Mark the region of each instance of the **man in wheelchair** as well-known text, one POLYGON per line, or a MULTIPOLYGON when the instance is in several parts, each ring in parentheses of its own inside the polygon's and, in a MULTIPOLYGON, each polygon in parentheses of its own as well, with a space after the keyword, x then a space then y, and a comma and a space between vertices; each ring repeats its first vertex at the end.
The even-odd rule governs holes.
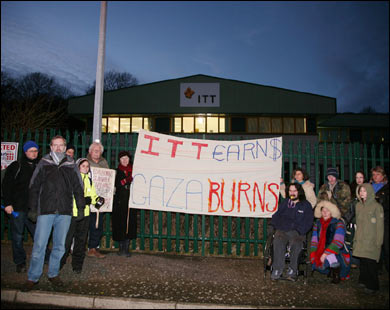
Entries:
POLYGON ((272 267, 271 280, 276 280, 281 279, 285 265, 285 258, 287 243, 290 245, 290 263, 287 272, 282 278, 292 281, 296 281, 298 272, 298 259, 308 232, 312 227, 314 217, 312 207, 310 203, 306 199, 304 191, 302 187, 299 183, 291 183, 286 188, 286 199, 280 204, 277 212, 272 217, 271 224, 275 230, 273 245, 273 262, 272 267))

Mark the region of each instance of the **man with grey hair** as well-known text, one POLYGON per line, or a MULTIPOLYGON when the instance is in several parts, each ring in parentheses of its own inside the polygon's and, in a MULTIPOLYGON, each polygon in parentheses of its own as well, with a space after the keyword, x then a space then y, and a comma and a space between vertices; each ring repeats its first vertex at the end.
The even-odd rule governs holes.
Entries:
MULTIPOLYGON (((102 258, 106 256, 99 252, 98 248, 99 246, 100 240, 103 234, 104 212, 99 212, 98 227, 96 227, 97 212, 91 212, 90 216, 88 248, 87 256, 91 257, 102 258)), ((95 141, 90 145, 89 150, 87 157, 91 167, 103 168, 110 169, 107 161, 102 155, 104 151, 103 145, 99 142, 95 141)))

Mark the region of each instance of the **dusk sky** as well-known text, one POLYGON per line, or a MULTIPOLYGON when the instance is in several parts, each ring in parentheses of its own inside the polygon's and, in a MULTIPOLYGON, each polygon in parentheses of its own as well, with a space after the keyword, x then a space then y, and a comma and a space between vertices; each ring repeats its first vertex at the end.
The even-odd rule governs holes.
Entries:
MULTIPOLYGON (((388 1, 326 2, 208 2, 204 1, 196 2, 113 2, 109 1, 107 12, 106 52, 105 69, 132 73, 141 84, 201 74, 334 97, 337 101, 338 112, 358 112, 369 105, 378 112, 389 112, 389 5, 388 1)), ((56 77, 60 83, 71 88, 77 94, 81 94, 96 79, 96 71, 100 10, 100 2, 67 1, 62 2, 16 1, 1 1, 1 69, 16 75, 31 72, 42 72, 56 77)))

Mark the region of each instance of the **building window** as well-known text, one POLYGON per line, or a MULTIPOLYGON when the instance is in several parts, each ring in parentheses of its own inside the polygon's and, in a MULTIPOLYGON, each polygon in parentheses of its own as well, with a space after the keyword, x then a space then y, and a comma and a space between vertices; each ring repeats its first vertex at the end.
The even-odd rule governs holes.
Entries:
POLYGON ((123 133, 130 132, 130 120, 132 119, 128 118, 120 118, 120 132, 123 133))
POLYGON ((249 118, 248 119, 248 133, 257 133, 258 131, 258 119, 256 118, 251 117, 249 118))
POLYGON ((161 133, 169 133, 170 131, 170 118, 168 117, 161 117, 155 119, 155 131, 161 133))
POLYGON ((119 117, 109 117, 108 120, 108 132, 111 133, 118 133, 119 131, 119 117))
POLYGON ((293 133, 295 132, 294 123, 294 118, 283 118, 283 133, 293 133))
POLYGON ((207 117, 207 132, 210 133, 218 133, 219 131, 218 124, 218 117, 207 117))
POLYGON ((194 131, 194 117, 183 117, 183 132, 188 133, 193 133, 194 131))
POLYGON ((143 124, 142 117, 132 117, 132 121, 131 130, 133 132, 137 132, 141 129, 143 128, 143 124))
POLYGON ((272 127, 271 126, 272 133, 282 133, 282 119, 280 118, 272 118, 272 123, 271 121, 272 127))
POLYGON ((182 118, 180 117, 175 117, 174 120, 174 131, 175 133, 179 133, 182 132, 182 118))
POLYGON ((259 132, 262 133, 270 133, 271 131, 271 127, 270 118, 266 117, 259 117, 259 132))
POLYGON ((246 118, 240 117, 232 117, 231 120, 231 132, 246 132, 246 118))
POLYGON ((107 131, 107 118, 102 118, 102 133, 106 133, 107 131))
POLYGON ((200 132, 204 133, 206 130, 206 118, 204 117, 196 117, 195 120, 195 132, 200 132))
POLYGON ((225 128, 226 121, 225 117, 220 117, 219 120, 219 132, 222 133, 226 132, 226 126, 225 128))
POLYGON ((306 131, 306 129, 305 118, 296 118, 295 121, 295 132, 298 133, 305 133, 306 131))

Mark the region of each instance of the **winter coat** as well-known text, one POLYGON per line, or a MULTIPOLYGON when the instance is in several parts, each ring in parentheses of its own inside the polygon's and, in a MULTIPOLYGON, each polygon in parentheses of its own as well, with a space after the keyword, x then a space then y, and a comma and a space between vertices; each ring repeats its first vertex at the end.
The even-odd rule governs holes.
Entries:
MULTIPOLYGON (((304 191, 307 202, 308 200, 313 208, 315 208, 317 202, 317 198, 315 193, 314 190, 315 185, 309 180, 307 180, 303 183, 302 187, 304 191)), ((282 197, 285 198, 286 198, 285 189, 285 184, 283 183, 280 187, 280 192, 282 197)), ((291 183, 295 183, 296 181, 295 179, 291 181, 291 183)))
POLYGON ((115 192, 113 204, 112 217, 112 232, 113 240, 118 241, 122 241, 128 239, 136 239, 137 235, 137 209, 129 209, 130 183, 123 184, 122 179, 123 181, 126 177, 124 172, 118 168, 117 170, 115 181, 115 192), (128 227, 128 233, 126 233, 127 225, 128 227))
POLYGON ((348 184, 342 181, 338 180, 332 191, 328 182, 322 185, 318 193, 317 198, 322 201, 323 199, 331 201, 333 204, 337 205, 340 210, 342 216, 344 216, 348 211, 351 199, 351 192, 350 188, 348 184), (329 197, 330 194, 330 199, 329 197))
POLYGON ((29 206, 31 210, 37 213, 37 215, 53 214, 57 213, 61 215, 72 215, 73 205, 73 195, 78 208, 84 208, 85 204, 83 187, 80 173, 75 164, 74 160, 69 157, 65 156, 58 165, 57 165, 49 153, 41 159, 36 168, 31 179, 29 191, 29 206))
POLYGON ((2 181, 2 190, 4 206, 12 205, 14 211, 21 212, 28 212, 29 190, 29 186, 31 178, 36 167, 39 161, 38 158, 33 160, 29 159, 23 154, 20 160, 12 162, 6 169, 4 177, 2 181))
POLYGON ((359 201, 356 206, 356 221, 357 227, 354 238, 354 244, 353 255, 359 257, 367 258, 379 261, 384 233, 384 215, 383 208, 375 199, 375 194, 371 185, 365 182, 362 186, 367 190, 367 198, 364 203, 359 197, 359 201))
POLYGON ((306 200, 297 202, 294 208, 288 208, 288 203, 291 199, 285 199, 279 206, 277 212, 272 215, 271 225, 277 230, 286 231, 284 232, 295 230, 301 235, 305 235, 312 227, 314 217, 312 208, 310 203, 306 200))
POLYGON ((378 203, 379 203, 382 205, 384 213, 384 221, 385 225, 389 226, 389 183, 386 183, 382 188, 375 193, 375 197, 378 203))
MULTIPOLYGON (((84 197, 91 197, 91 204, 96 204, 96 199, 97 201, 98 195, 96 194, 96 190, 93 183, 92 184, 92 179, 89 175, 89 174, 80 173, 83 181, 84 189, 84 197)), ((77 218, 78 213, 77 204, 76 206, 76 202, 73 198, 73 216, 77 218)), ((89 205, 85 205, 84 214, 84 216, 89 216, 90 214, 90 207, 89 205)))
POLYGON ((109 166, 107 160, 101 156, 98 163, 94 162, 91 157, 89 153, 86 158, 87 158, 90 165, 92 167, 104 168, 109 169, 109 166))

